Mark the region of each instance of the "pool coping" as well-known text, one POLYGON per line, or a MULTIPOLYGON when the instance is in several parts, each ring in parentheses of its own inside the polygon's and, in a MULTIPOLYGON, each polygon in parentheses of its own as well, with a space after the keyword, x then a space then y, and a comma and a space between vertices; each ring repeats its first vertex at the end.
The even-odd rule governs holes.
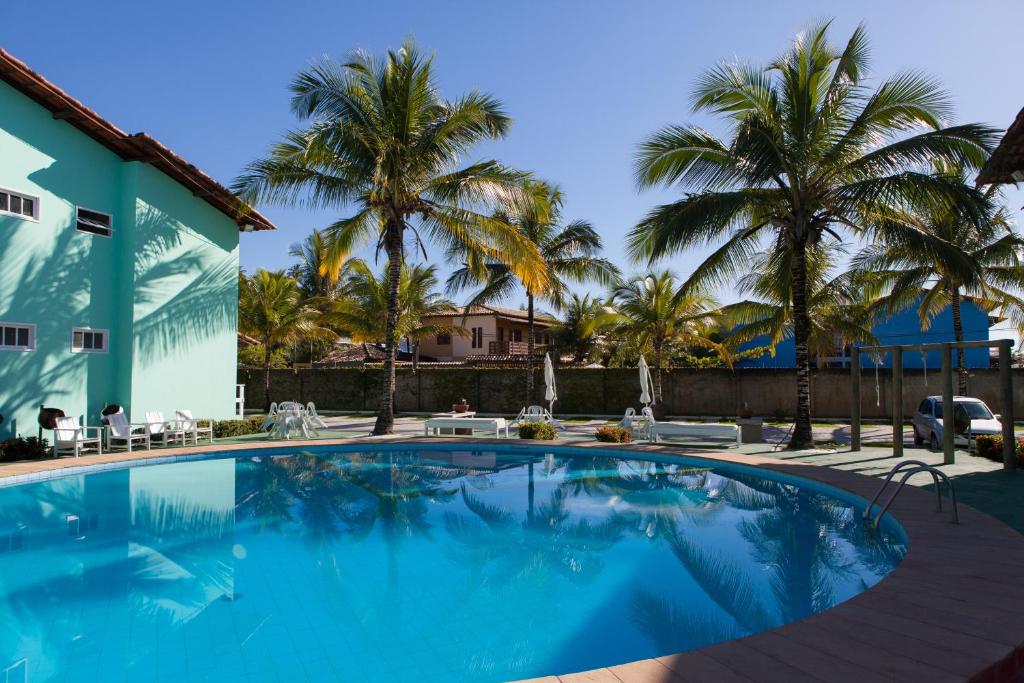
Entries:
MULTIPOLYGON (((997 682, 1010 680, 1024 665, 1024 586, 1019 580, 1024 564, 1024 536, 997 520, 960 503, 960 525, 951 524, 949 511, 936 513, 933 492, 907 486, 890 510, 907 535, 908 552, 899 566, 872 588, 826 611, 768 631, 692 651, 576 673, 530 679, 530 683, 626 683, 706 681, 748 683, 755 681, 878 681, 907 680, 997 682)), ((0 487, 101 470, 208 458, 219 453, 295 447, 371 445, 375 443, 443 443, 497 445, 531 445, 613 449, 618 451, 685 457, 758 468, 816 481, 870 500, 880 483, 879 479, 847 471, 760 456, 706 450, 668 444, 610 444, 593 441, 543 441, 441 437, 390 436, 220 444, 0 464, 0 487)))

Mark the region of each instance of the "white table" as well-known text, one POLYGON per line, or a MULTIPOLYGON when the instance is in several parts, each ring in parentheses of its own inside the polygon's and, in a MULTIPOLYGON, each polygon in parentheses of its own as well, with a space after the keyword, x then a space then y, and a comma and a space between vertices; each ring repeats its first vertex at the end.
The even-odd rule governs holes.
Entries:
MULTIPOLYGON (((460 412, 451 411, 447 412, 434 413, 429 416, 432 418, 450 418, 454 419, 469 418, 474 418, 476 415, 475 411, 468 411, 460 412)), ((471 435, 473 430, 449 429, 441 429, 438 434, 459 435, 471 435)))

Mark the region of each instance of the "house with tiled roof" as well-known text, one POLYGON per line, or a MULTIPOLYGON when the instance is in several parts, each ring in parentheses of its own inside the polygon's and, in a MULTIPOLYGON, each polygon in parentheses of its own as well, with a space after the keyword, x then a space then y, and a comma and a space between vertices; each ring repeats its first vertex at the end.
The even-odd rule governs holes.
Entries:
MULTIPOLYGON (((447 324, 463 330, 422 340, 419 345, 421 353, 445 361, 479 360, 483 357, 520 358, 527 355, 528 316, 525 310, 486 305, 468 308, 458 308, 448 314, 424 318, 424 325, 447 324)), ((536 348, 541 350, 551 342, 550 330, 557 320, 548 314, 537 312, 535 316, 536 348)))
MULTIPOLYGON (((206 418, 225 418, 234 415, 237 335, 237 298, 240 232, 275 229, 270 221, 242 202, 224 186, 145 133, 130 134, 122 130, 0 48, 0 286, 0 436, 36 433, 39 405, 52 406, 95 426, 105 405, 118 403, 136 421, 144 411, 158 410, 169 416, 182 407, 206 418)), ((170 97, 168 106, 182 106, 181 101, 170 97)))

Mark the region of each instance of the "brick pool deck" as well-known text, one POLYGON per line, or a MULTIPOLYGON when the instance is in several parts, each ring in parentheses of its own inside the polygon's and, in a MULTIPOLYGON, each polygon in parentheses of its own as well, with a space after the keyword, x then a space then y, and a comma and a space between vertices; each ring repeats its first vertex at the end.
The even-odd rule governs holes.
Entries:
MULTIPOLYGON (((1011 680, 1024 665, 1024 584, 1019 580, 1024 567, 1024 537, 1006 525, 965 505, 960 505, 960 525, 951 525, 948 504, 943 513, 936 512, 934 493, 917 487, 906 487, 891 510, 908 535, 908 552, 902 563, 876 586, 826 611, 776 629, 698 650, 589 671, 533 679, 532 683, 748 682, 837 681, 974 681, 985 683, 1011 680)), ((89 470, 190 459, 213 453, 267 448, 414 442, 509 445, 507 440, 391 437, 224 444, 0 464, 0 485, 34 481, 89 470)), ((877 478, 829 467, 750 454, 698 451, 676 445, 633 445, 615 447, 640 454, 676 455, 746 465, 818 481, 870 499, 880 483, 877 478)), ((547 441, 543 445, 594 448, 605 446, 594 441, 547 441)))

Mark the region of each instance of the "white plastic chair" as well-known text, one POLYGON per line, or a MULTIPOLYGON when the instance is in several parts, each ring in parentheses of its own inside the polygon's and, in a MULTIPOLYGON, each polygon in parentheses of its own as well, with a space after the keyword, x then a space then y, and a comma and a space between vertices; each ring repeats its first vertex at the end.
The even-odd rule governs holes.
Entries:
POLYGON ((260 431, 266 431, 273 427, 277 419, 278 411, 278 405, 276 402, 272 402, 268 409, 268 413, 262 424, 261 423, 260 431))
POLYGON ((619 426, 628 429, 633 437, 637 439, 646 439, 650 438, 650 426, 653 420, 653 414, 649 408, 644 408, 642 415, 638 416, 634 408, 630 407, 626 409, 619 426))
POLYGON ((511 424, 513 426, 518 426, 519 424, 535 422, 546 422, 550 423, 557 428, 561 429, 562 425, 559 421, 554 419, 552 415, 548 409, 539 405, 531 405, 521 410, 519 414, 511 424))
POLYGON ((105 429, 107 451, 124 450, 131 452, 136 443, 144 446, 147 451, 151 446, 148 424, 131 424, 126 416, 122 411, 105 416, 107 423, 105 429))
POLYGON ((313 402, 309 402, 306 407, 306 416, 308 424, 315 429, 327 429, 328 427, 327 423, 318 415, 316 408, 313 402))
POLYGON ((305 438, 310 438, 310 426, 307 422, 306 409, 300 404, 292 402, 287 402, 279 405, 275 420, 269 434, 269 438, 280 438, 289 439, 293 432, 301 433, 305 438))
POLYGON ((145 412, 146 424, 150 438, 151 444, 155 442, 163 446, 173 445, 176 442, 180 442, 184 445, 186 436, 185 431, 176 424, 165 421, 161 411, 148 411, 145 412))
POLYGON ((176 410, 177 422, 177 427, 185 432, 186 436, 191 433, 194 442, 197 446, 201 434, 205 435, 211 445, 213 442, 213 430, 212 425, 213 421, 209 419, 198 419, 193 416, 190 410, 176 410), (200 422, 205 422, 207 426, 202 426, 200 422))
POLYGON ((83 450, 95 450, 97 454, 102 454, 102 431, 100 427, 80 426, 77 417, 58 417, 55 421, 55 427, 53 431, 53 444, 52 448, 54 457, 69 452, 78 458, 83 450), (94 432, 95 436, 89 436, 90 432, 94 432))

